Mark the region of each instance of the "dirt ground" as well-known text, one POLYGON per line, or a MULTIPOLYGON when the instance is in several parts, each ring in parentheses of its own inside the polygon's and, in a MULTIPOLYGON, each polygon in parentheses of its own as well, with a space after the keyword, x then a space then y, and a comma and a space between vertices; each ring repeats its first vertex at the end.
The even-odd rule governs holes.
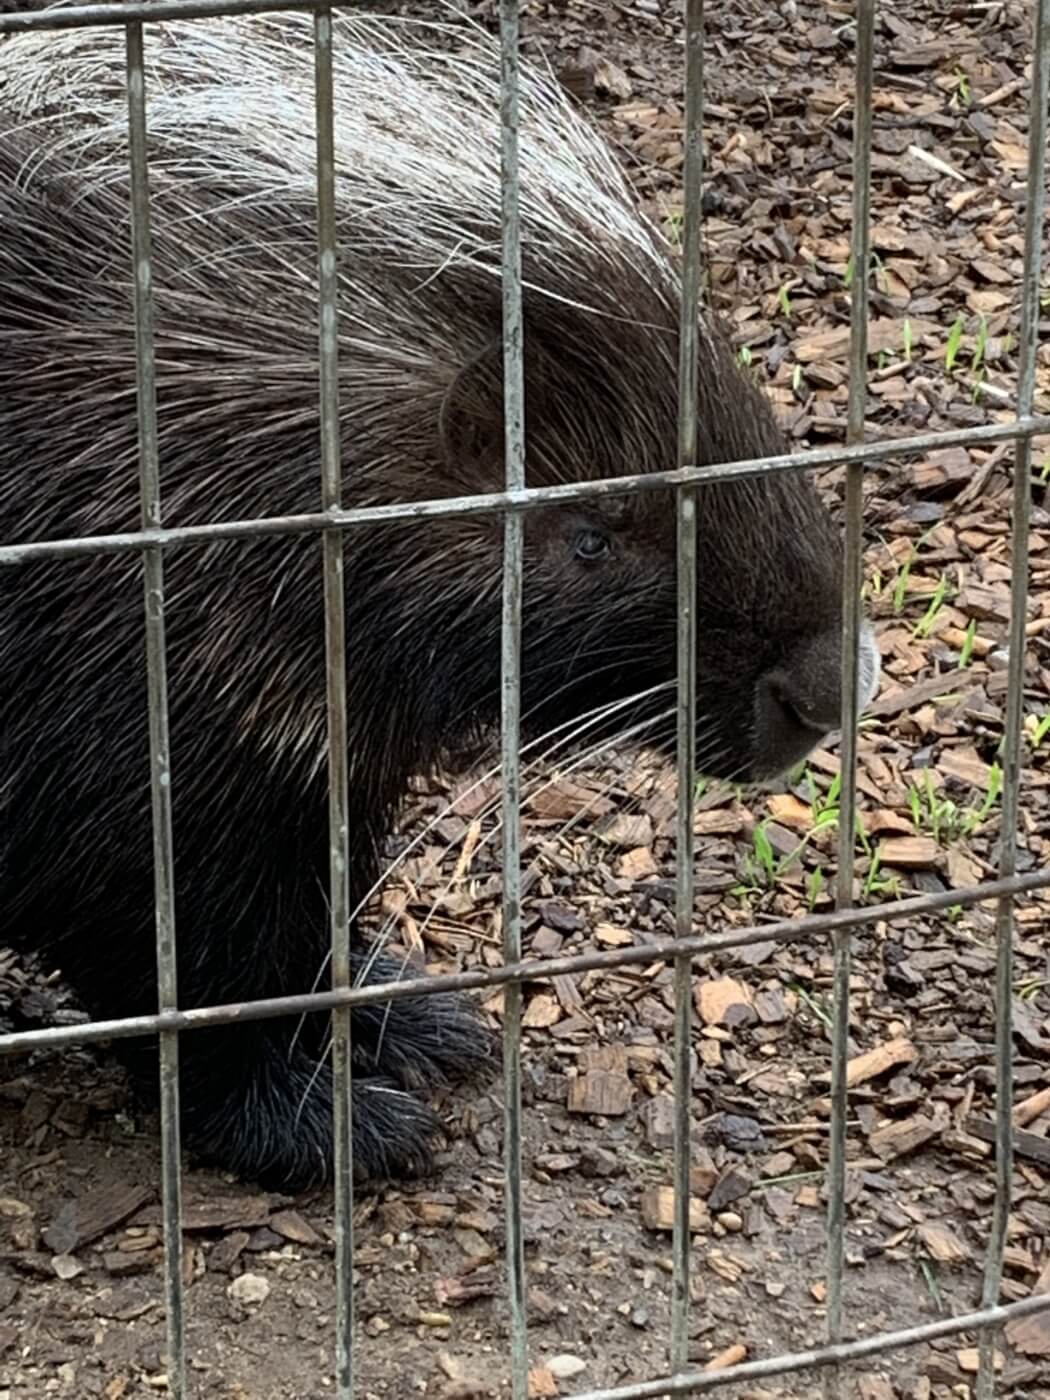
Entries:
MULTIPOLYGON (((1017 370, 1030 7, 1015 0, 896 0, 879 20, 873 196, 877 256, 868 432, 879 437, 1009 417, 1017 370)), ((886 674, 861 739, 861 789, 868 843, 858 868, 867 900, 993 877, 999 856, 997 749, 1002 733, 1008 612, 1010 449, 950 450, 868 473, 868 603, 876 619, 886 674)), ((526 988, 526 1205, 533 1393, 544 1397, 655 1377, 667 1368, 671 1239, 661 1220, 670 1181, 672 972, 641 967, 526 988)), ((855 1336, 977 1307, 994 1180, 991 1160, 993 909, 876 926, 856 938, 851 1052, 860 1057, 850 1119, 847 1300, 855 1336)), ((800 445, 841 441, 845 418, 853 30, 849 4, 709 0, 707 246, 712 299, 800 445)), ((768 943, 710 960, 697 979, 693 1361, 757 1358, 822 1342, 830 947, 768 943)), ((106 1056, 76 1050, 0 1066, 0 1400, 61 1396, 124 1400, 166 1393, 156 1123, 137 1115, 106 1056)), ((358 1201, 358 1384, 364 1398, 507 1396, 499 1088, 445 1105, 450 1139, 436 1179, 358 1201)), ((280 1198, 191 1166, 186 1181, 188 1344, 196 1395, 213 1400, 313 1400, 332 1391, 334 1300, 329 1195, 280 1198)), ((643 942, 671 931, 674 793, 664 770, 633 755, 597 754, 582 768, 528 772, 526 948, 535 957, 643 942)), ((662 219, 677 219, 681 162, 681 4, 665 0, 527 3, 526 33, 614 138, 636 186, 662 219)), ((830 906, 834 888, 834 743, 787 792, 700 791, 697 925, 713 931, 830 906)), ((473 793, 422 782, 396 846, 439 816, 423 843, 392 877, 381 911, 434 970, 498 961, 498 848, 491 839, 491 787, 473 793)), ((1050 1287, 1050 899, 1023 900, 1015 934, 1017 1157, 1004 1300, 1050 1287)), ((1021 870, 1047 865, 1050 848, 1050 738, 1040 724, 1050 698, 1050 443, 1036 443, 1021 870)), ((849 1384, 858 1400, 946 1400, 970 1396, 976 1339, 966 1336, 858 1366, 849 1384)), ((0 952, 0 1027, 28 1027, 77 1015, 60 983, 0 952)), ((1003 1396, 1050 1398, 1050 1317, 1012 1328, 1003 1348, 1003 1396)), ((817 1396, 820 1382, 811 1377, 735 1389, 752 1400, 817 1396)), ((1037 384, 1045 406, 1050 360, 1043 324, 1037 384)), ((460 6, 489 23, 492 3, 460 6)))

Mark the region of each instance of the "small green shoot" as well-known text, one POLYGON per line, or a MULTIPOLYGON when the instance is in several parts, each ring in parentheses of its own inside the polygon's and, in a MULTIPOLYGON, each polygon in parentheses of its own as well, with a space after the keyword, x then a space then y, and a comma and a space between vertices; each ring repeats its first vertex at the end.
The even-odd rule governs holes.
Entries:
POLYGON ((664 224, 670 240, 678 252, 682 252, 684 241, 684 211, 678 210, 671 210, 665 215, 664 224))
POLYGON ((912 359, 913 339, 913 331, 910 319, 905 318, 903 325, 903 352, 905 361, 910 363, 912 359))
POLYGON ((973 834, 987 818, 1001 795, 1002 785, 1002 769, 998 763, 993 763, 989 770, 988 788, 980 805, 976 807, 962 807, 936 791, 931 771, 926 769, 923 776, 923 784, 910 787, 908 798, 912 819, 917 828, 928 830, 939 844, 948 844, 973 834))
POLYGON ((894 898, 900 897, 900 885, 899 878, 895 875, 886 875, 882 873, 881 862, 881 857, 877 849, 871 853, 869 866, 864 882, 863 890, 865 898, 878 898, 883 899, 888 896, 894 898))
POLYGON ((778 290, 777 296, 777 300, 783 313, 786 317, 790 318, 792 314, 792 308, 788 288, 786 284, 782 284, 778 290))
POLYGON ((912 569, 918 558, 919 552, 937 526, 931 526, 929 530, 925 531, 916 541, 911 549, 907 558, 901 566, 895 580, 893 594, 893 608, 895 615, 899 615, 903 610, 907 599, 908 586, 912 569))
POLYGON ((820 866, 816 866, 807 876, 805 887, 808 912, 813 913, 826 887, 826 881, 823 871, 820 866))
POLYGON ((838 822, 842 780, 841 773, 836 773, 829 785, 827 793, 822 795, 817 791, 811 775, 810 779, 811 803, 815 830, 838 822))
POLYGON ((813 997, 799 983, 791 983, 790 988, 817 1019, 821 1021, 829 1031, 832 1027, 832 1018, 823 998, 817 999, 813 997))
POLYGON ((945 1302, 934 1268, 928 1258, 920 1256, 919 1261, 919 1266, 924 1278, 924 1281, 932 1299, 937 1312, 943 1314, 945 1310, 945 1302))
POLYGON ((753 844, 758 866, 765 875, 768 883, 772 884, 776 877, 778 861, 766 829, 768 823, 762 822, 755 829, 753 836, 753 844))
POLYGON ((945 368, 948 375, 953 372, 961 345, 965 322, 961 313, 956 319, 949 334, 945 349, 945 368))
POLYGON ((971 358, 971 370, 975 377, 971 397, 974 404, 978 401, 987 377, 987 369, 985 360, 988 338, 988 326, 986 317, 982 315, 980 319, 973 352, 971 358))
POLYGON ((750 1188, 753 1193, 779 1186, 783 1186, 810 1181, 824 1180, 826 1173, 822 1170, 797 1172, 776 1177, 768 1177, 754 1183, 750 1188))
POLYGON ((916 625, 912 632, 913 639, 924 639, 929 637, 938 615, 942 608, 949 590, 949 586, 946 576, 942 575, 932 596, 923 616, 916 625))
POLYGON ((756 825, 752 835, 752 850, 743 856, 743 882, 733 887, 732 893, 741 898, 751 895, 759 895, 765 891, 773 888, 783 869, 766 830, 768 819, 756 825))
POLYGON ((976 634, 976 618, 971 618, 967 626, 962 647, 960 651, 959 669, 965 669, 971 664, 976 634))
POLYGON ((904 608, 911 571, 916 558, 916 551, 913 550, 900 569, 894 584, 893 599, 893 609, 895 615, 899 615, 904 608))

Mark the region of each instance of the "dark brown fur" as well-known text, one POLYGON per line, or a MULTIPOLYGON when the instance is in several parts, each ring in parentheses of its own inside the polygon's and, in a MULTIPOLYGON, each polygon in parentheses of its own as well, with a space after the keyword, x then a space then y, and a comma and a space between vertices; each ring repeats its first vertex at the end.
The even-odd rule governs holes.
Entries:
MULTIPOLYGON (((187 1006, 307 990, 325 962, 327 865, 324 646, 319 540, 294 537, 175 549, 166 560, 180 1002, 187 1006)), ((0 574, 1 912, 3 936, 59 965, 96 1016, 155 1010, 152 864, 140 561, 126 556, 29 565, 0 574)), ((165 523, 176 525, 319 508, 314 206, 303 196, 230 203, 259 189, 237 163, 188 175, 194 141, 168 129, 153 178, 158 406, 165 523)), ((138 527, 133 320, 125 185, 119 173, 85 178, 62 148, 0 119, 0 540, 7 542, 138 527)), ((380 526, 350 534, 347 551, 352 898, 362 899, 378 878, 381 847, 411 777, 497 722, 502 524, 482 518, 380 526)), ((837 718, 841 560, 838 538, 812 487, 799 476, 778 475, 700 493, 698 631, 699 754, 706 772, 744 777, 774 774, 802 755, 837 718)), ((345 467, 348 502, 405 501, 498 489, 502 483, 499 280, 473 265, 406 265, 406 250, 340 211, 340 246, 354 279, 345 312, 345 467)), ((528 479, 531 486, 676 465, 676 282, 579 238, 556 265, 525 230, 526 292, 528 479), (550 296, 595 302, 598 315, 550 296)), ((645 738, 667 743, 676 651, 674 498, 658 492, 615 503, 546 509, 526 516, 522 704, 530 734, 661 684, 666 688, 609 718, 609 734, 651 718, 645 738)), ((186 1142, 230 1169, 287 1185, 323 1175, 330 1162, 330 1078, 319 1062, 325 1027, 266 1022, 185 1036, 182 1063, 186 1142)), ((373 1176, 424 1168, 436 1123, 417 1092, 482 1066, 490 1048, 468 1005, 445 995, 355 1016, 355 1144, 359 1174, 373 1176)), ((718 338, 703 336, 700 384, 701 462, 778 454, 784 446, 769 406, 718 338)), ((154 1055, 146 1045, 127 1052, 140 1083, 152 1084, 154 1055)), ((389 979, 399 968, 381 956, 369 975, 389 979)))

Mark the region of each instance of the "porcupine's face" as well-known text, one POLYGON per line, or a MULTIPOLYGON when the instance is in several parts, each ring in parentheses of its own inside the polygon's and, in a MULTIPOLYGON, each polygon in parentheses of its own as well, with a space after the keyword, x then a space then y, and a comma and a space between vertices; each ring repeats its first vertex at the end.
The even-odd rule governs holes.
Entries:
MULTIPOLYGON (((800 478, 772 478, 760 487, 708 487, 697 494, 696 653, 698 769, 712 776, 750 780, 771 778, 789 770, 839 724, 841 704, 841 545, 816 491, 800 478)), ((600 721, 600 730, 670 750, 675 743, 676 672, 679 618, 676 508, 672 496, 662 491, 651 497, 635 496, 616 502, 540 513, 527 524, 523 680, 523 705, 545 729, 609 701, 640 695, 600 721)), ((868 631, 862 644, 861 697, 866 705, 877 682, 879 658, 868 631)))
MULTIPOLYGON (((703 486, 697 493, 696 618, 697 768, 710 776, 746 780, 770 779, 789 770, 840 724, 843 540, 807 475, 778 472, 761 478, 703 486)), ((538 509, 525 514, 523 609, 522 706, 525 725, 531 733, 578 730, 580 744, 606 737, 674 750, 678 619, 677 515, 673 492, 659 490, 538 509)), ((605 399, 593 380, 581 395, 579 377, 552 390, 549 376, 533 368, 526 381, 529 486, 606 477, 676 466, 676 404, 673 392, 646 401, 644 413, 617 394, 605 399)), ((784 451, 767 402, 722 359, 714 359, 702 394, 701 461, 740 460, 784 451)), ((860 702, 866 706, 876 689, 880 662, 873 636, 866 626, 861 647, 860 702)), ((474 453, 499 458, 500 419, 495 412, 486 446, 474 442, 474 453)), ((501 549, 501 528, 493 522, 492 548, 501 549)), ((485 489, 499 489, 501 462, 485 489)))

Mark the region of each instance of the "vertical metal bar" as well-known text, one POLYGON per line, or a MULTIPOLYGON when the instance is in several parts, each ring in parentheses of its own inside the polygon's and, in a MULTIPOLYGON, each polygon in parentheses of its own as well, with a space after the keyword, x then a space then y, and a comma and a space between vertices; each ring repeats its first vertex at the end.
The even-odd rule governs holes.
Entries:
MULTIPOLYGON (((867 391, 868 307, 870 267, 870 184, 873 94, 875 0, 857 0, 857 48, 853 150, 853 190, 851 342, 847 440, 852 444, 863 440, 867 391)), ((855 829, 859 644, 861 628, 863 465, 847 467, 843 613, 841 782, 838 854, 837 907, 846 908, 853 904, 855 829)), ((845 1254, 845 1187, 848 1045, 850 1009, 851 930, 844 930, 834 935, 834 999, 832 1044, 831 1119, 828 1172, 827 1334, 830 1342, 840 1341, 843 1329, 843 1289, 845 1254)), ((841 1369, 832 1366, 824 1375, 824 1393, 828 1400, 836 1400, 841 1392, 841 1369)))
MULTIPOLYGON (((703 154, 703 0, 688 0, 686 15, 686 115, 682 286, 679 349, 679 458, 682 465, 694 464, 697 450, 699 317, 702 269, 701 242, 703 154)), ((692 933, 694 902, 694 798, 696 755, 696 529, 697 489, 678 491, 677 658, 677 763, 678 805, 676 831, 676 935, 682 938, 692 933)), ((683 956, 675 962, 674 1085, 674 1212, 672 1250, 673 1261, 670 1358, 672 1373, 687 1369, 690 1289, 691 1063, 692 986, 691 959, 683 956)))
MULTIPOLYGON (((501 0, 501 130, 503 359, 505 431, 505 477, 508 491, 525 486, 524 383, 519 140, 520 28, 518 0, 501 0)), ((504 563, 502 616, 501 701, 503 807, 503 948, 505 960, 515 961, 521 958, 520 693, 523 550, 523 517, 516 511, 504 517, 504 563)), ((522 1197, 521 986, 509 983, 505 990, 503 1054, 505 1114, 504 1147, 506 1182, 508 1291, 511 1328, 511 1391, 513 1400, 526 1400, 528 1385, 528 1352, 522 1197)))
MULTIPOLYGON (((1016 873, 1018 820, 1022 746, 1031 507, 1031 441, 1027 438, 1017 441, 1013 479, 1011 610, 1009 640, 1008 689, 1002 758, 1003 777, 1000 874, 1008 878, 1016 873)), ((1029 108, 1027 191, 1018 403, 1020 413, 1031 414, 1034 398, 1046 188, 1047 107, 1050 72, 1050 0, 1038 0, 1034 6, 1033 63, 1029 108)), ((997 962, 995 984, 996 1032, 996 1188, 983 1286, 983 1306, 995 1306, 999 1300, 1012 1192, 1013 1145, 1012 1132, 1012 1009, 1014 897, 1001 898, 997 910, 997 962)), ((992 1400, 995 1390, 994 1355, 998 1329, 985 1329, 980 1337, 977 1400, 992 1400)))
MULTIPOLYGON (((143 25, 137 22, 126 25, 126 65, 128 100, 131 213, 135 308, 137 403, 142 528, 160 528, 162 521, 156 405, 150 217, 143 25)), ((169 719, 165 632, 164 566, 161 546, 144 550, 144 569, 157 960, 159 1011, 177 1010, 177 976, 172 827, 169 719)), ((186 1384, 182 1266, 181 1182, 178 1032, 160 1032, 159 1049, 165 1302, 166 1306, 168 1391, 173 1400, 185 1400, 186 1384)))
MULTIPOLYGON (((322 504, 326 512, 342 505, 342 469, 339 413, 338 318, 338 279, 335 198, 333 66, 333 28, 330 8, 315 12, 314 33, 317 176, 317 223, 320 327, 319 332, 322 504)), ((329 811, 330 919, 333 988, 350 988, 348 762, 344 561, 344 539, 341 529, 329 529, 322 536, 326 638, 329 811)), ((336 1393, 339 1400, 353 1400, 353 1180, 351 1030, 350 1008, 335 1009, 332 1022, 333 1140, 336 1288, 336 1393)))

